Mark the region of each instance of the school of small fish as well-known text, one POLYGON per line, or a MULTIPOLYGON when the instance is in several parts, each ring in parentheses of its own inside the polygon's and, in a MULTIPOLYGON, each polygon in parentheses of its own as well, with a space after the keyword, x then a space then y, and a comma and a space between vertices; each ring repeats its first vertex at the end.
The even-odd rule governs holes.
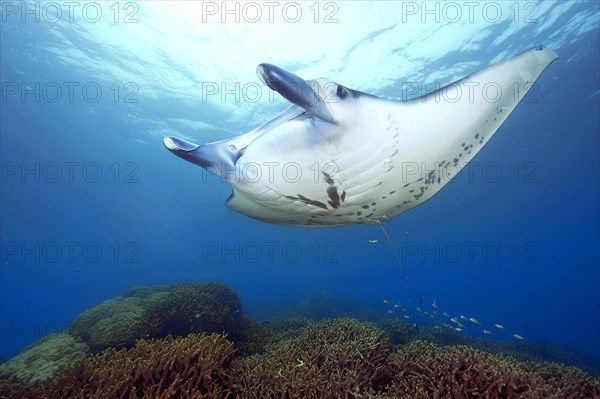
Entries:
MULTIPOLYGON (((485 328, 478 327, 483 325, 477 318, 463 315, 453 316, 445 310, 442 314, 448 321, 447 323, 439 314, 440 307, 434 300, 431 306, 433 310, 429 311, 422 308, 424 301, 424 297, 420 295, 419 300, 420 306, 415 307, 420 317, 426 317, 430 319, 442 319, 441 323, 432 325, 436 329, 443 327, 450 328, 456 331, 461 332, 466 330, 473 331, 479 331, 484 336, 501 335, 505 327, 499 323, 486 324, 485 328), (461 320, 471 323, 468 328, 461 320)), ((391 305, 391 309, 386 310, 390 314, 397 314, 396 319, 401 318, 398 312, 402 312, 402 318, 408 320, 412 317, 408 314, 409 310, 399 302, 394 304, 388 299, 383 299, 384 305, 391 305)), ((516 332, 511 335, 515 340, 526 340, 523 336, 516 332)), ((416 327, 418 325, 414 323, 416 327)))

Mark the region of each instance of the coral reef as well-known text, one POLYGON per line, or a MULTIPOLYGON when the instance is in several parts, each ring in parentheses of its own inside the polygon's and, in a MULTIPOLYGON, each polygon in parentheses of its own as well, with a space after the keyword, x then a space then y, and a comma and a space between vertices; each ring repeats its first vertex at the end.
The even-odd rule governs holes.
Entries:
POLYGON ((57 372, 65 368, 86 356, 89 352, 89 348, 68 334, 64 333, 54 333, 46 336, 32 344, 21 353, 0 366, 0 379, 11 379, 31 384, 33 384, 51 379, 57 372))
POLYGON ((140 286, 129 289, 125 296, 113 298, 81 313, 73 322, 70 332, 88 344, 94 354, 108 348, 128 348, 133 346, 139 338, 162 338, 169 335, 180 336, 201 332, 214 333, 227 332, 234 341, 243 341, 249 322, 242 314, 241 302, 237 293, 220 283, 188 283, 169 286, 148 287, 140 286))
POLYGON ((465 336, 456 331, 452 328, 442 324, 419 324, 412 322, 407 322, 397 319, 381 319, 375 323, 378 327, 385 331, 389 336, 393 344, 398 345, 402 345, 419 340, 426 341, 443 345, 449 345, 466 344, 467 340, 465 336))
POLYGON ((93 352, 99 352, 110 347, 131 347, 137 339, 144 337, 148 327, 143 316, 142 299, 135 297, 115 297, 81 313, 74 321, 70 330, 72 334, 87 343, 93 352))
POLYGON ((242 314, 242 307, 240 299, 236 292, 221 283, 187 283, 173 286, 170 290, 150 295, 143 301, 144 317, 149 323, 148 336, 155 338, 164 337, 168 335, 183 336, 191 333, 200 332, 215 333, 227 332, 233 340, 239 339, 243 329, 240 321, 242 314))
POLYGON ((357 318, 361 320, 373 320, 382 315, 378 314, 372 309, 368 307, 363 303, 338 296, 332 292, 323 290, 324 291, 315 291, 306 293, 304 297, 299 303, 296 308, 296 312, 301 315, 313 318, 320 320, 329 318, 350 317, 357 318))
MULTIPOLYGON (((188 283, 169 286, 134 287, 121 297, 114 298, 80 314, 72 325, 71 334, 52 334, 40 340, 0 367, 0 397, 9 399, 124 398, 209 398, 243 399, 248 398, 368 398, 372 399, 425 398, 524 398, 531 399, 552 398, 600 398, 600 379, 591 377, 580 368, 545 361, 552 358, 574 363, 578 358, 547 343, 505 342, 466 336, 445 325, 422 325, 404 322, 401 318, 380 320, 374 324, 347 318, 340 318, 317 321, 318 317, 340 313, 334 297, 324 292, 309 295, 304 302, 304 311, 283 317, 255 322, 243 315, 240 298, 233 290, 219 283, 188 283)), ((377 314, 366 309, 365 313, 371 318, 377 314)))
POLYGON ((388 339, 381 330, 353 319, 336 319, 322 322, 308 327, 300 336, 282 342, 276 347, 261 355, 255 355, 242 360, 237 365, 240 382, 239 398, 255 398, 259 397, 282 398, 331 398, 354 397, 370 394, 382 389, 390 379, 385 362, 392 349, 388 339))
POLYGON ((13 380, 6 381, 4 380, 0 380, 0 398, 7 399, 42 399, 46 397, 47 389, 43 384, 29 384, 13 380))
POLYGON ((225 398, 232 394, 233 378, 230 370, 234 352, 233 344, 222 335, 193 334, 186 337, 173 338, 169 337, 159 340, 139 340, 133 348, 117 350, 112 348, 86 359, 59 376, 49 388, 45 397, 49 399, 68 398, 171 398, 175 397, 188 398, 225 398))
POLYGON ((396 398, 437 398, 456 397, 467 398, 484 397, 492 399, 499 398, 529 398, 533 399, 554 398, 600 398, 600 381, 589 378, 584 372, 575 368, 556 364, 537 364, 520 362, 512 358, 496 354, 490 354, 464 345, 442 346, 422 341, 415 341, 401 348, 387 359, 394 373, 393 381, 387 388, 387 394, 396 398))
POLYGON ((536 342, 503 341, 486 339, 476 339, 469 342, 469 345, 481 350, 492 353, 497 353, 510 356, 522 362, 555 362, 575 366, 592 375, 600 375, 600 369, 595 365, 593 361, 583 355, 574 353, 566 349, 544 341, 536 342))
MULTIPOLYGON (((556 363, 522 362, 506 355, 489 353, 464 345, 440 345, 418 340, 399 346, 394 350, 386 333, 376 326, 353 319, 341 318, 312 323, 303 319, 281 320, 270 323, 252 323, 249 343, 257 343, 261 353, 243 357, 235 349, 234 343, 221 334, 191 334, 185 337, 138 340, 132 348, 119 350, 111 348, 73 363, 49 381, 35 383, 31 380, 20 381, 15 378, 0 382, 0 397, 9 399, 124 398, 146 398, 150 399, 183 398, 235 399, 256 398, 306 398, 310 399, 347 398, 393 399, 412 398, 526 398, 531 399, 552 398, 600 398, 600 379, 591 377, 580 369, 556 363), (309 326, 298 332, 307 321, 309 326)), ((396 325, 397 335, 403 331, 396 325)))

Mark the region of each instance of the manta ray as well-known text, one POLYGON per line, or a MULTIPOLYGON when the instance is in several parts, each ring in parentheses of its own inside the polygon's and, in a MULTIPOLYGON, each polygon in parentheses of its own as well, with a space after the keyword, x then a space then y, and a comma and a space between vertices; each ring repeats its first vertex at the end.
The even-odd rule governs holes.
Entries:
POLYGON ((263 63, 258 66, 257 73, 261 81, 292 104, 271 120, 245 134, 226 140, 198 145, 176 137, 164 137, 164 146, 174 154, 215 174, 231 185, 233 192, 226 204, 234 210, 258 220, 274 224, 309 227, 327 227, 354 224, 380 224, 426 201, 441 189, 481 150, 524 97, 545 69, 558 57, 552 50, 541 45, 479 71, 431 93, 405 101, 392 101, 354 90, 329 79, 304 80, 295 74, 274 65, 263 63))

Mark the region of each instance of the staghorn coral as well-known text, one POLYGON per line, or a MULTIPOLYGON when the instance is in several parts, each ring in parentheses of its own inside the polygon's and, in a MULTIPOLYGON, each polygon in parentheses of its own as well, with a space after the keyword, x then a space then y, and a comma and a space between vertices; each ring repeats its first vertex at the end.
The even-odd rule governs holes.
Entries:
POLYGON ((467 338, 448 326, 443 324, 418 324, 414 322, 406 322, 398 318, 394 319, 382 319, 377 321, 375 325, 385 331, 389 336, 394 345, 404 345, 414 341, 425 341, 442 345, 454 345, 467 343, 467 338))
POLYGON ((392 382, 387 388, 387 395, 398 398, 470 398, 483 397, 492 399, 499 398, 528 398, 533 399, 558 398, 600 398, 600 384, 598 380, 591 379, 581 370, 563 365, 524 363, 506 356, 489 354, 473 348, 460 345, 443 347, 422 341, 415 341, 405 346, 390 356, 388 360, 395 375, 392 382))
POLYGON ((68 334, 64 333, 54 333, 46 336, 35 342, 18 355, 14 357, 7 362, 0 365, 0 379, 10 379, 31 384, 45 381, 52 378, 57 372, 67 367, 73 363, 85 357, 89 352, 89 348, 68 334))
POLYGON ((46 398, 50 399, 67 398, 151 398, 155 399, 168 398, 225 398, 231 395, 233 383, 230 367, 234 354, 233 344, 222 335, 191 334, 187 337, 167 338, 159 340, 139 340, 133 348, 117 350, 112 348, 86 359, 61 375, 49 388, 46 398))
POLYGON ((245 323, 243 339, 235 341, 236 349, 236 355, 242 357, 254 354, 263 353, 270 348, 276 347, 280 342, 300 335, 305 328, 310 325, 315 323, 314 319, 294 315, 289 317, 281 318, 277 318, 260 322, 253 322, 246 318, 242 323, 245 323))
POLYGON ((39 384, 29 384, 21 382, 14 380, 8 381, 0 381, 0 398, 9 399, 41 399, 46 397, 46 393, 44 385, 39 384))
POLYGON ((544 392, 547 398, 553 399, 570 398, 576 399, 583 398, 600 398, 600 378, 592 378, 582 370, 576 367, 551 362, 545 363, 526 363, 529 370, 541 378, 544 382, 543 387, 538 387, 538 392, 544 392))
POLYGON ((600 370, 596 364, 584 355, 574 353, 566 349, 545 341, 536 342, 502 341, 487 339, 476 339, 470 340, 469 345, 475 348, 492 353, 498 353, 510 356, 522 362, 538 362, 536 363, 550 362, 561 363, 578 367, 579 368, 591 375, 600 375, 600 370))
POLYGON ((391 345, 382 331, 368 324, 361 323, 353 319, 336 319, 322 322, 308 327, 300 336, 282 342, 276 347, 261 355, 255 355, 240 361, 237 367, 240 383, 239 398, 256 398, 260 397, 281 398, 312 398, 316 399, 350 397, 372 394, 382 389, 389 380, 389 374, 385 362, 391 351, 391 345))

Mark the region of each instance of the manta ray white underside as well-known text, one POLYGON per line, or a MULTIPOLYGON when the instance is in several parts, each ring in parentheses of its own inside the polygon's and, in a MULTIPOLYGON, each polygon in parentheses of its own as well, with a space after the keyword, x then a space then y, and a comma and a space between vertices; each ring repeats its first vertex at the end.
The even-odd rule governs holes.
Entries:
POLYGON ((437 91, 412 100, 400 102, 386 100, 348 88, 325 78, 307 81, 274 65, 260 64, 258 74, 264 83, 290 101, 292 105, 272 120, 246 134, 227 140, 201 145, 193 144, 178 138, 166 137, 163 143, 171 152, 220 176, 232 186, 234 192, 227 202, 228 206, 243 214, 269 223, 309 227, 323 227, 362 223, 370 224, 386 221, 432 197, 479 152, 515 108, 542 73, 558 56, 547 47, 537 47, 475 73, 437 91))

